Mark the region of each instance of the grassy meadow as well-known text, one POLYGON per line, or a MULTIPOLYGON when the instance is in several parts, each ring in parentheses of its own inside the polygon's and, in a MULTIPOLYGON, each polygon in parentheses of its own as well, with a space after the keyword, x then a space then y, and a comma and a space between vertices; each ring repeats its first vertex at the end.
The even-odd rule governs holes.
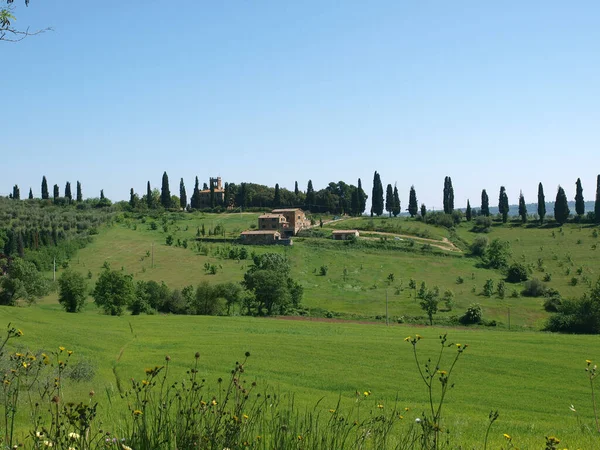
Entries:
MULTIPOLYGON (((593 448, 599 437, 585 428, 592 425, 591 400, 584 370, 586 358, 596 358, 599 336, 573 336, 538 333, 463 329, 448 330, 404 325, 386 326, 377 324, 331 323, 238 317, 164 316, 102 316, 92 310, 76 315, 62 312, 55 304, 29 308, 0 307, 0 318, 24 330, 24 337, 11 341, 16 350, 51 350, 63 346, 74 351, 73 360, 90 360, 98 372, 91 382, 67 382, 63 397, 68 401, 87 401, 89 389, 93 389, 100 406, 100 418, 109 429, 128 410, 119 398, 116 377, 126 386, 130 378, 143 379, 144 368, 163 364, 165 355, 170 355, 173 380, 183 378, 185 370, 192 365, 194 352, 200 352, 200 376, 215 387, 217 377, 224 377, 247 350, 251 353, 245 376, 263 388, 267 386, 284 396, 293 393, 296 405, 301 408, 316 408, 326 414, 342 398, 341 408, 350 408, 355 402, 355 392, 372 391, 362 408, 366 410, 380 404, 389 409, 397 399, 400 408, 411 408, 404 413, 404 420, 412 422, 426 407, 426 390, 417 373, 410 343, 404 342, 404 337, 419 333, 425 338, 417 344, 421 363, 439 350, 438 334, 448 332, 450 341, 470 345, 457 363, 452 381, 457 384, 448 395, 445 411, 445 423, 451 431, 452 443, 481 449, 490 410, 500 410, 500 418, 492 429, 489 448, 500 448, 504 443, 503 433, 509 433, 518 448, 542 448, 544 436, 557 435, 566 448, 593 448), (580 419, 568 408, 575 404, 580 419)), ((20 418, 21 429, 28 420, 24 412, 20 418)), ((443 370, 455 351, 450 349, 443 370)))

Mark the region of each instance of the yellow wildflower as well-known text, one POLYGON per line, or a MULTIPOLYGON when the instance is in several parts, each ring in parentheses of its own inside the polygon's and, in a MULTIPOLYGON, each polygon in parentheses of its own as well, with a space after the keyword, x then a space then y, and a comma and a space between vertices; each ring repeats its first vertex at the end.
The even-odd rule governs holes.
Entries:
POLYGON ((66 349, 65 348, 64 346, 60 346, 59 349, 60 352, 62 352, 66 349))
POLYGON ((378 403, 377 408, 382 409, 383 409, 384 405, 383 407, 383 404, 379 404, 378 403))
POLYGON ((509 440, 509 441, 513 438, 508 434, 504 433, 503 435, 505 439, 509 440))
POLYGON ((331 413, 335 413, 336 410, 334 409, 329 409, 330 414, 331 413))
POLYGON ((418 340, 422 339, 422 336, 418 334, 415 335, 415 336, 417 339, 418 340))
POLYGON ((143 414, 144 413, 140 410, 134 410, 133 413, 134 416, 138 416, 143 414))
POLYGON ((410 336, 406 336, 408 337, 404 338, 404 341, 408 342, 409 341, 413 338, 410 336))
POLYGON ((18 329, 17 332, 18 336, 23 336, 23 334, 22 330, 18 329))
POLYGON ((587 359, 586 360, 587 365, 589 365, 593 362, 591 360, 587 359))
POLYGON ((80 439, 80 435, 76 433, 72 432, 70 433, 68 434, 70 435, 68 435, 71 440, 78 440, 80 439))
POLYGON ((73 353, 73 351, 72 350, 68 350, 67 352, 70 357, 73 353))
POLYGON ((243 418, 247 420, 249 417, 247 414, 243 414, 243 418))
POLYGON ((216 400, 213 399, 211 402, 212 407, 213 406, 216 406, 217 404, 216 400))

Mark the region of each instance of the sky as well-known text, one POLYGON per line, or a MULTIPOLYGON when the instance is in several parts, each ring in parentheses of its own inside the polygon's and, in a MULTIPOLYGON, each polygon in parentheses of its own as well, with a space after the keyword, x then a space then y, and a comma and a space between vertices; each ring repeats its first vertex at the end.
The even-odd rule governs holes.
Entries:
POLYGON ((15 0, 16 27, 34 30, 50 26, 54 30, 16 43, 0 42, 0 65, 3 69, 2 116, 0 123, 0 193, 6 195, 18 183, 23 198, 31 186, 37 198, 43 174, 63 192, 65 181, 82 181, 84 197, 98 197, 101 188, 111 200, 128 199, 130 187, 143 195, 147 181, 159 188, 163 171, 168 172, 172 193, 177 194, 181 177, 190 193, 197 175, 202 183, 217 175, 230 183, 251 182, 293 189, 295 180, 304 191, 310 178, 316 191, 341 180, 355 185, 359 177, 370 197, 374 171, 378 171, 384 185, 397 183, 403 208, 407 208, 410 185, 415 186, 419 203, 441 210, 444 176, 452 177, 456 207, 480 206, 481 189, 487 189, 491 205, 496 205, 500 186, 505 185, 511 204, 516 203, 521 189, 527 202, 537 202, 537 185, 543 182, 547 200, 553 200, 559 183, 572 201, 577 177, 582 179, 585 200, 594 200, 600 163, 600 1, 569 2, 550 0, 489 2, 473 1, 269 1, 127 0, 112 2, 31 0, 29 7, 15 0))

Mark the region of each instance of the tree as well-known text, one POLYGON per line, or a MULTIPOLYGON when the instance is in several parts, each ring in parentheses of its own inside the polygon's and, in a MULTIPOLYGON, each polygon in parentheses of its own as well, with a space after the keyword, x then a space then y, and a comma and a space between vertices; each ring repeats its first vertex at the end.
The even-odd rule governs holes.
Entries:
POLYGON ((362 187, 361 179, 359 177, 358 181, 358 185, 357 188, 358 192, 359 210, 358 214, 359 216, 363 214, 366 209, 366 205, 367 197, 368 197, 362 187))
POLYGON ((137 205, 137 196, 135 193, 133 188, 131 188, 130 191, 130 197, 129 204, 131 208, 135 208, 137 205))
POLYGON ((413 184, 413 186, 411 186, 409 194, 409 198, 408 211, 411 217, 415 217, 418 211, 418 203, 415 189, 413 184))
POLYGON ((122 315, 124 311, 135 299, 135 287, 132 275, 126 274, 121 271, 111 270, 107 268, 101 274, 97 281, 92 295, 97 306, 103 309, 105 314, 116 315, 122 315))
POLYGON ((421 216, 424 219, 426 215, 427 211, 426 209, 426 205, 423 203, 421 206, 420 210, 421 216))
POLYGON ((69 203, 72 201, 72 197, 71 188, 70 182, 66 182, 65 191, 65 197, 69 203))
POLYGON ((499 200, 499 204, 498 208, 499 212, 502 216, 502 220, 504 224, 505 222, 506 224, 509 211, 509 203, 507 194, 504 186, 500 186, 499 200))
POLYGON ((389 214, 389 217, 391 217, 393 209, 394 209, 394 202, 393 189, 391 184, 388 184, 386 188, 385 209, 389 214))
POLYGON ((558 189, 555 203, 554 208, 554 216, 556 221, 561 225, 566 222, 570 212, 566 195, 564 189, 559 185, 558 189))
POLYGON ((75 313, 80 312, 84 305, 87 295, 87 289, 85 277, 77 272, 70 270, 65 270, 59 278, 58 282, 59 286, 59 302, 67 312, 75 313))
POLYGON ((594 208, 594 217, 595 223, 600 223, 600 175, 598 175, 597 178, 597 186, 595 203, 594 208))
POLYGON ((578 178, 576 182, 576 186, 575 207, 576 213, 580 218, 585 212, 585 204, 583 194, 583 190, 580 178, 578 178))
POLYGON ((274 253, 267 253, 253 257, 254 265, 250 267, 244 276, 243 286, 254 295, 258 315, 271 315, 274 313, 285 313, 290 306, 298 307, 300 303, 302 295, 302 287, 289 277, 290 269, 289 262, 282 255, 274 253))
POLYGON ((310 210, 314 210, 316 205, 315 194, 314 188, 313 187, 312 180, 309 180, 307 186, 305 202, 305 205, 306 209, 310 210))
MULTIPOLYGON (((47 28, 34 31, 30 31, 28 27, 24 30, 20 30, 14 27, 12 23, 17 20, 14 14, 14 8, 12 5, 15 0, 6 0, 7 7, 0 7, 0 41, 13 42, 17 42, 22 40, 29 36, 32 36, 43 33, 51 30, 51 28, 47 28)), ((25 5, 29 6, 29 0, 25 0, 25 5)))
POLYGON ((20 200, 20 190, 18 186, 18 185, 15 184, 13 188, 12 197, 12 198, 16 200, 20 200))
POLYGON ((433 315, 437 314, 439 302, 439 292, 435 289, 433 290, 427 290, 421 297, 420 306, 422 310, 426 313, 429 319, 431 325, 433 325, 433 315))
POLYGON ((161 194, 160 201, 162 206, 166 209, 168 209, 171 205, 171 196, 169 186, 169 180, 166 171, 163 174, 162 179, 161 194))
POLYGON ((299 193, 298 183, 299 182, 295 181, 294 194, 296 198, 298 197, 299 193))
POLYGON ((12 306, 16 305, 18 300, 23 299, 29 303, 34 303, 36 299, 44 296, 49 293, 49 283, 37 269, 33 263, 16 257, 9 261, 6 275, 0 276, 0 304, 12 306))
POLYGON ((376 214, 374 215, 380 216, 383 212, 384 207, 383 192, 383 188, 380 176, 376 170, 374 174, 372 193, 372 198, 371 215, 376 214))
POLYGON ((45 176, 43 176, 41 187, 41 197, 44 201, 45 200, 49 199, 49 194, 47 181, 45 176))
POLYGON ((148 208, 153 208, 153 197, 150 182, 149 180, 147 183, 147 189, 146 200, 148 208))
POLYGON ((197 175, 195 178, 195 184, 192 196, 190 201, 190 205, 192 209, 199 209, 200 207, 200 196, 199 181, 197 175))
POLYGON ((542 224, 544 220, 546 213, 545 199, 543 187, 542 183, 540 182, 538 186, 538 202, 537 209, 540 222, 540 224, 542 224))
POLYGON ((394 203, 392 212, 394 216, 395 217, 396 217, 400 214, 401 210, 401 204, 400 202, 398 190, 396 184, 394 185, 393 198, 394 203))
POLYGON ((185 209, 187 206, 187 196, 183 178, 181 178, 180 181, 180 198, 179 196, 180 204, 180 208, 185 209))
POLYGON ((490 215, 489 208, 489 198, 487 193, 485 189, 482 190, 481 199, 481 213, 482 215, 487 217, 490 215))
POLYGON ((83 201, 82 190, 82 186, 80 182, 81 181, 77 181, 76 188, 76 200, 77 202, 81 202, 83 201))
POLYGON ((59 193, 59 187, 56 183, 53 188, 53 198, 55 203, 60 196, 59 193))
POLYGON ((508 265, 508 261, 511 255, 510 246, 509 242, 501 240, 496 238, 486 247, 483 259, 488 268, 499 269, 505 268, 508 265))
POLYGON ((276 208, 280 206, 281 206, 281 199, 280 188, 278 183, 276 183, 274 193, 273 207, 276 208))
POLYGON ((468 222, 471 221, 472 217, 472 211, 469 200, 468 198, 467 203, 465 214, 466 219, 468 222))
POLYGON ((521 218, 522 223, 526 223, 527 221, 527 210, 525 200, 522 191, 520 192, 519 201, 519 215, 521 218))
POLYGON ((214 208, 216 206, 215 187, 215 183, 212 178, 208 181, 210 181, 209 195, 209 199, 211 207, 212 208, 214 208))
POLYGON ((445 214, 452 214, 454 207, 454 193, 451 178, 452 177, 446 176, 444 181, 443 200, 443 206, 445 214))
POLYGON ((28 197, 30 200, 34 198, 32 190, 32 189, 31 187, 29 191, 29 195, 28 197))
POLYGON ((100 194, 100 198, 101 202, 103 200, 105 200, 105 196, 103 190, 104 189, 101 189, 100 194))

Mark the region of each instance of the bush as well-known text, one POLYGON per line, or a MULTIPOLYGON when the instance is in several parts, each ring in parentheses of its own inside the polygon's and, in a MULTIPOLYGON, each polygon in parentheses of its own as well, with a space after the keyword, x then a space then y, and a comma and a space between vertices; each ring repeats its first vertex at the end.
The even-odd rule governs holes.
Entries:
POLYGON ((507 273, 506 281, 513 283, 518 283, 522 281, 526 281, 528 278, 528 272, 526 267, 522 264, 515 262, 508 268, 507 273))
POLYGON ((168 235, 166 238, 166 245, 171 246, 173 243, 174 239, 172 235, 168 235))
POLYGON ((71 380, 79 382, 86 382, 90 381, 94 378, 95 374, 95 368, 92 362, 86 359, 83 359, 68 365, 65 371, 64 375, 71 380))
POLYGON ((487 233, 489 232, 492 225, 492 220, 490 217, 486 216, 478 216, 476 219, 471 231, 478 233, 487 233))
POLYGON ((549 312, 558 312, 561 305, 562 305, 562 301, 560 297, 550 297, 545 299, 543 304, 544 310, 548 311, 549 312))
POLYGON ((320 275, 322 276, 326 276, 328 272, 328 266, 326 265, 322 265, 319 270, 320 275))
POLYGON ((483 317, 481 305, 474 303, 469 306, 463 315, 459 319, 460 323, 465 324, 478 324, 482 322, 483 317))
POLYGON ((525 283, 525 287, 522 291, 522 295, 529 297, 539 297, 544 295, 546 291, 546 287, 541 280, 534 278, 525 283))
POLYGON ((480 257, 484 255, 488 245, 488 240, 487 238, 483 236, 478 236, 473 242, 470 247, 471 254, 474 256, 480 256, 480 257))

